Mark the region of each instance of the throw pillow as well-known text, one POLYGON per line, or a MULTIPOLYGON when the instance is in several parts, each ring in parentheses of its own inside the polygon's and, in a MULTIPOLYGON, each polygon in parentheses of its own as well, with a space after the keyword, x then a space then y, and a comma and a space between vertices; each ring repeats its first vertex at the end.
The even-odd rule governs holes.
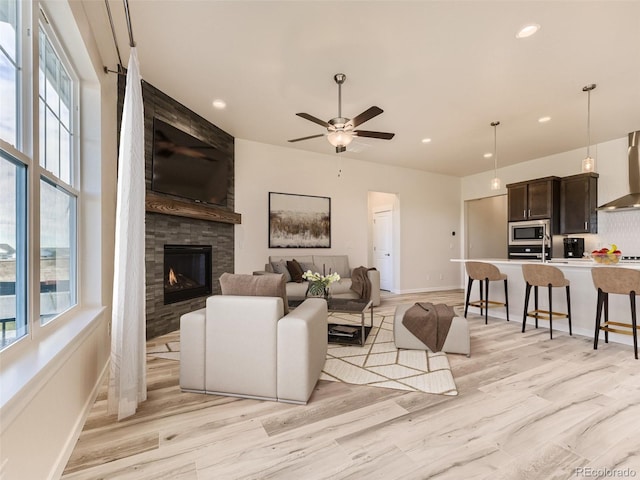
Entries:
POLYGON ((256 296, 279 297, 283 299, 284 314, 286 315, 289 311, 286 293, 285 281, 284 274, 271 274, 259 275, 237 274, 223 273, 219 279, 222 295, 256 296))
POLYGON ((272 268, 274 273, 283 274, 285 278, 285 282, 291 282, 292 278, 287 267, 287 262, 283 259, 279 260, 271 263, 272 268))
POLYGON ((302 278, 303 270, 299 263, 294 259, 286 262, 288 270, 291 276, 292 280, 297 283, 302 283, 304 279, 302 278))
POLYGON ((314 263, 306 262, 299 262, 300 265, 304 273, 305 272, 309 270, 313 273, 318 273, 322 274, 322 269, 315 264, 314 263))

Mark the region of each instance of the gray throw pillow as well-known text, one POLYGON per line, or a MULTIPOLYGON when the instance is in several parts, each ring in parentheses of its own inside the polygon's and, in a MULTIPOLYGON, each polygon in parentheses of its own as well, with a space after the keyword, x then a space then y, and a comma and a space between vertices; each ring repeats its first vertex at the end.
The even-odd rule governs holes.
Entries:
POLYGON ((285 278, 285 282, 291 282, 292 278, 287 267, 287 262, 283 259, 277 261, 271 262, 271 265, 274 273, 278 273, 283 274, 285 278))
POLYGON ((322 274, 322 269, 313 263, 307 262, 299 262, 301 267, 302 267, 303 272, 305 272, 309 270, 313 273, 317 273, 322 274))

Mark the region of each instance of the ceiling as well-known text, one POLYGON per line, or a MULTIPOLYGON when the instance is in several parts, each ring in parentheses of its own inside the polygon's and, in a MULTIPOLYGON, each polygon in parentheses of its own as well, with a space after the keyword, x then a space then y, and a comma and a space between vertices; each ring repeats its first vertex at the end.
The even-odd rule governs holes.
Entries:
MULTIPOLYGON (((342 156, 445 174, 463 176, 493 169, 494 160, 482 156, 494 149, 493 121, 501 121, 497 129, 498 167, 579 148, 587 146, 587 95, 581 88, 594 82, 598 86, 591 94, 591 144, 623 137, 640 126, 640 1, 347 1, 264 1, 128 0, 142 78, 237 138, 322 153, 337 155, 325 137, 292 144, 286 140, 322 133, 324 128, 294 115, 303 111, 326 121, 337 116, 337 87, 332 77, 339 72, 348 76, 342 90, 342 115, 351 118, 375 104, 385 112, 362 125, 362 129, 396 133, 392 141, 358 138, 342 156), (529 22, 541 25, 539 33, 524 40, 514 37, 518 29, 529 22), (223 99, 228 106, 223 111, 212 108, 213 99, 223 99), (552 118, 544 124, 537 121, 544 115, 552 118)), ((115 70, 118 61, 103 0, 82 0, 106 66, 115 70)), ((123 2, 110 0, 122 62, 128 63, 129 49, 123 2)))

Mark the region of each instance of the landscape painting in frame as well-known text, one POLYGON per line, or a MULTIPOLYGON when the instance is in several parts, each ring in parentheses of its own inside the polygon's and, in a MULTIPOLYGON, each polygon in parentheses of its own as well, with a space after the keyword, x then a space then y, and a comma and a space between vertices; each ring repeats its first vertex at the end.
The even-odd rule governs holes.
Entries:
POLYGON ((269 248, 331 248, 331 206, 329 197, 325 197, 269 192, 269 248))

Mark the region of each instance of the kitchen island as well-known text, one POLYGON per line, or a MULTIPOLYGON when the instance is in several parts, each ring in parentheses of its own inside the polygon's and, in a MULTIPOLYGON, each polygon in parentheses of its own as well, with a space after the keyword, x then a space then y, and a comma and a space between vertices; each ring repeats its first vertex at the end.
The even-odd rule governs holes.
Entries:
MULTIPOLYGON (((597 301, 597 291, 593 284, 591 269, 609 266, 617 268, 627 268, 640 270, 640 263, 620 263, 613 265, 600 265, 589 259, 553 259, 545 263, 559 268, 570 282, 572 319, 572 333, 594 338, 597 301)), ((540 264, 540 260, 474 259, 451 259, 451 261, 460 263, 463 270, 465 261, 475 261, 493 264, 508 276, 509 304, 510 321, 522 322, 524 310, 525 284, 522 272, 522 264, 540 264)), ((610 294, 609 299, 609 320, 631 324, 631 313, 628 295, 618 295, 610 294)), ((566 294, 564 288, 552 288, 553 310, 557 312, 566 312, 566 294)), ((503 282, 489 282, 489 299, 503 302, 504 292, 503 282)), ((633 346, 632 336, 609 333, 609 341, 633 346)), ((568 333, 568 323, 566 319, 559 318, 553 322, 554 336, 556 331, 568 333)), ((546 288, 539 288, 539 309, 548 309, 548 294, 546 288)), ((507 320, 503 306, 489 310, 490 316, 507 320)), ((478 282, 474 282, 470 300, 479 298, 478 282)), ((606 349, 603 333, 600 336, 599 349, 606 349)), ((539 328, 548 328, 548 320, 539 320, 539 328)), ((527 330, 534 328, 534 318, 528 318, 527 330)), ((534 310, 532 292, 528 311, 534 310)), ((476 307, 469 307, 469 312, 480 313, 476 307)), ((465 271, 465 290, 467 284, 465 271)))

